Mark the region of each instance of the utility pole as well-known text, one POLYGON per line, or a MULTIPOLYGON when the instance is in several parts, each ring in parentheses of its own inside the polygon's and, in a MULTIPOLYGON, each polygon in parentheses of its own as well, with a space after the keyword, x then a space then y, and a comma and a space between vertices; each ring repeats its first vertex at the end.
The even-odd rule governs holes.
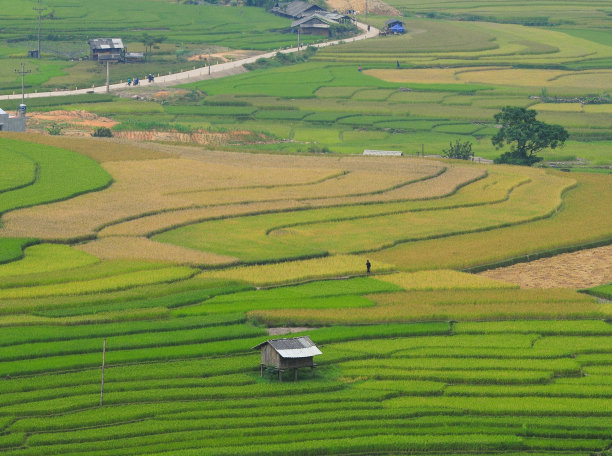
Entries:
POLYGON ((106 66, 106 93, 110 93, 110 74, 109 63, 110 63, 107 59, 106 66))
POLYGON ((22 61, 21 66, 21 71, 17 69, 13 70, 17 73, 21 75, 22 83, 22 104, 25 104, 24 93, 24 79, 25 75, 31 73, 31 70, 25 70, 25 65, 22 61))
POLYGON ((297 39, 298 45, 298 53, 300 50, 300 27, 298 27, 297 30, 297 35, 298 41, 297 39))
POLYGON ((212 74, 211 73, 211 53, 209 48, 208 50, 208 75, 212 74))
POLYGON ((104 376, 105 358, 106 342, 106 338, 104 338, 103 346, 102 367, 102 374, 101 387, 100 406, 104 405, 103 404, 103 400, 104 382, 104 376))
POLYGON ((42 12, 46 10, 48 8, 44 7, 41 7, 41 0, 38 0, 38 6, 33 8, 33 10, 38 12, 38 51, 37 58, 40 59, 41 57, 41 42, 40 38, 41 26, 41 18, 42 12))

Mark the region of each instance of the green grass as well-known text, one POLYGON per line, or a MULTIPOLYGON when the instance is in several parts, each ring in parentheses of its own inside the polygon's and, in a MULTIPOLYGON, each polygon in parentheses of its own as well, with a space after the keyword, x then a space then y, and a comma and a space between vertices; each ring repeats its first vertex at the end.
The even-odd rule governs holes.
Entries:
POLYGON ((0 194, 0 214, 15 209, 69 198, 84 193, 101 189, 110 184, 111 178, 109 174, 90 158, 63 149, 26 142, 0 138, 0 144, 4 150, 27 157, 38 166, 38 174, 36 180, 30 185, 0 194))
POLYGON ((11 276, 28 274, 38 274, 52 271, 76 268, 96 263, 100 260, 99 259, 86 253, 79 251, 68 246, 48 244, 41 244, 30 247, 25 250, 25 258, 20 261, 2 265, 0 265, 0 277, 4 278, 11 276))

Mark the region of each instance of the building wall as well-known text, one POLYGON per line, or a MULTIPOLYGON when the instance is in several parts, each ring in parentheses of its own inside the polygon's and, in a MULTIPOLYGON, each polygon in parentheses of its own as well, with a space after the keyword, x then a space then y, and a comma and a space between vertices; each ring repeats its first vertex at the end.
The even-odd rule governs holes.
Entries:
POLYGON ((308 367, 313 366, 313 357, 308 357, 304 358, 280 358, 280 368, 284 369, 291 368, 308 367))
POLYGON ((0 131, 19 132, 26 132, 26 117, 10 117, 7 115, 0 115, 0 131))

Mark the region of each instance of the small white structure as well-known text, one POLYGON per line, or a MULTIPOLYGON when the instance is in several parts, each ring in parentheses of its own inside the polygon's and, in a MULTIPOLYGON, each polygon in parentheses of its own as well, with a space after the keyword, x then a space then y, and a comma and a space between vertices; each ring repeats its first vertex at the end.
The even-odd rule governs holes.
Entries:
MULTIPOLYGON (((24 113, 19 116, 11 116, 0 108, 0 131, 19 132, 26 132, 26 122, 25 111, 19 111, 24 113)), ((25 104, 24 107, 25 110, 25 104)))
POLYGON ((363 155, 374 156, 403 156, 403 152, 401 151, 395 151, 373 150, 364 150, 363 155))

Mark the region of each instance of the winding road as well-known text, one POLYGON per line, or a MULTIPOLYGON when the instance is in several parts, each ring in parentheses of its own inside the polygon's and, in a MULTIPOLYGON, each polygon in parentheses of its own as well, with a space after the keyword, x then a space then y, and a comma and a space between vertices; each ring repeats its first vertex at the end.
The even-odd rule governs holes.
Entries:
MULTIPOLYGON (((195 69, 177 73, 156 77, 153 84, 160 85, 177 84, 221 77, 228 76, 240 69, 246 64, 253 63, 259 59, 264 58, 270 58, 274 56, 279 52, 286 54, 298 52, 299 48, 295 47, 278 51, 274 51, 238 60, 195 69)), ((48 97, 76 95, 90 93, 106 93, 107 89, 106 84, 102 86, 71 90, 25 93, 25 99, 48 97)), ((359 22, 355 25, 365 33, 348 39, 336 40, 311 45, 320 48, 338 44, 345 42, 353 42, 378 36, 379 30, 371 26, 368 32, 368 25, 359 22)), ((111 92, 126 88, 126 83, 119 83, 108 86, 111 92)), ((21 99, 21 94, 1 95, 0 100, 8 100, 21 99)))

